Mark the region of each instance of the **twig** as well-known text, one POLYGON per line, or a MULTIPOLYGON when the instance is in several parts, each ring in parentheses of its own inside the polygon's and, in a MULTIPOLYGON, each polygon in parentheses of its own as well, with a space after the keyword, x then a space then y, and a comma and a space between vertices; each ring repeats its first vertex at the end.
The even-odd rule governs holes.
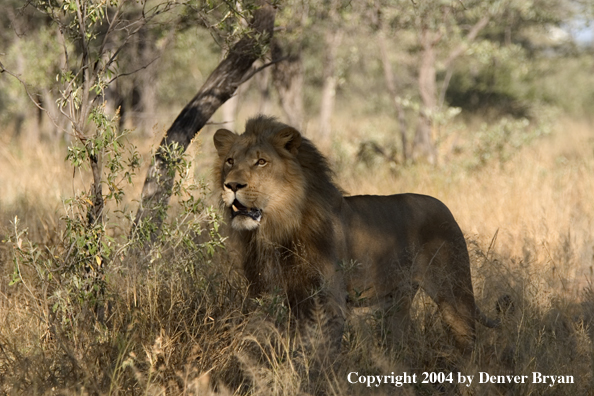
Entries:
POLYGON ((499 228, 498 228, 495 233, 491 241, 485 256, 485 264, 489 259, 489 255, 494 247, 497 239, 499 228))
POLYGON ((210 121, 205 124, 205 125, 209 125, 211 126, 218 125, 222 125, 227 124, 232 122, 234 121, 226 121, 218 122, 210 121))

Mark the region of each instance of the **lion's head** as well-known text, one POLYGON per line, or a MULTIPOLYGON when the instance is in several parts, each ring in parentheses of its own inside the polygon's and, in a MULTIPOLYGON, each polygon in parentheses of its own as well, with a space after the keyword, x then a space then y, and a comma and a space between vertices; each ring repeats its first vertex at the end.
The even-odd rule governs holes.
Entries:
MULTIPOLYGON (((309 141, 293 128, 267 117, 261 116, 247 121, 245 133, 239 135, 224 129, 218 130, 214 136, 214 141, 219 157, 216 167, 217 188, 221 188, 221 200, 231 221, 231 227, 237 231, 255 231, 266 234, 267 238, 278 241, 291 236, 300 226, 311 202, 327 199, 320 192, 320 184, 324 185, 323 189, 337 191, 330 179, 329 171, 324 159, 309 141)), ((327 196, 333 196, 329 190, 327 196)))

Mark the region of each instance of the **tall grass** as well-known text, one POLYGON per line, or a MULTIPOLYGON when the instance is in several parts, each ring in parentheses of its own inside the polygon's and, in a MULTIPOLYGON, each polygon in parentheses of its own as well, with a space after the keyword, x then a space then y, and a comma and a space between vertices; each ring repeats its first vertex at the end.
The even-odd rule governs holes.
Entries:
MULTIPOLYGON (((6 142, 0 146, 0 238, 0 330, 0 393, 11 394, 116 395, 120 394, 183 395, 298 395, 317 386, 309 383, 312 361, 293 334, 283 301, 273 297, 257 301, 248 298, 244 280, 236 270, 233 252, 205 244, 215 238, 203 212, 176 224, 151 254, 123 251, 110 262, 105 274, 105 289, 96 305, 73 301, 67 315, 54 308, 56 297, 68 283, 47 277, 47 263, 59 264, 66 256, 63 200, 87 186, 89 178, 84 172, 73 174, 64 161, 63 148, 40 145, 33 147, 6 142), (11 286, 18 265, 18 281, 11 286)), ((387 351, 377 312, 353 313, 347 322, 342 351, 335 364, 325 368, 319 377, 327 394, 427 394, 457 392, 463 394, 518 394, 585 395, 594 388, 593 363, 594 291, 590 284, 594 253, 594 130, 589 124, 566 121, 557 125, 554 132, 519 148, 506 162, 494 160, 481 167, 469 166, 473 130, 463 130, 440 147, 442 162, 438 167, 395 164, 382 157, 367 163, 355 159, 361 140, 371 137, 387 143, 390 138, 380 119, 355 125, 338 122, 336 144, 327 150, 341 186, 351 194, 385 194, 415 192, 436 196, 448 205, 468 238, 477 303, 490 316, 496 316, 496 301, 504 294, 510 295, 515 307, 503 317, 503 329, 495 330, 478 327, 477 342, 472 356, 462 361, 449 342, 433 303, 422 292, 415 298, 412 327, 401 344, 387 351), (372 387, 347 382, 348 373, 355 371, 362 375, 386 375, 402 373, 447 372, 453 370, 476 376, 472 386, 420 384, 372 387), (572 375, 576 384, 476 384, 480 371, 496 375, 530 375, 535 371, 547 375, 572 375)), ((194 151, 197 177, 208 177, 213 151, 208 141, 200 154, 194 151)), ((124 245, 130 224, 124 217, 113 216, 111 236, 124 245)), ((140 175, 127 193, 124 212, 133 210, 142 182, 140 175)), ((172 217, 184 210, 174 205, 172 217)))

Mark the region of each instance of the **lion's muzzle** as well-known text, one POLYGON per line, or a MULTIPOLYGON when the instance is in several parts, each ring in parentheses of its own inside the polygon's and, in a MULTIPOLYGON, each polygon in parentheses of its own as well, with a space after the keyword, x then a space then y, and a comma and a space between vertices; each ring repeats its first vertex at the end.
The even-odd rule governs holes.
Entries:
POLYGON ((231 209, 232 219, 233 219, 237 216, 246 216, 258 222, 262 219, 262 210, 255 208, 249 208, 240 203, 236 198, 231 205, 231 209))

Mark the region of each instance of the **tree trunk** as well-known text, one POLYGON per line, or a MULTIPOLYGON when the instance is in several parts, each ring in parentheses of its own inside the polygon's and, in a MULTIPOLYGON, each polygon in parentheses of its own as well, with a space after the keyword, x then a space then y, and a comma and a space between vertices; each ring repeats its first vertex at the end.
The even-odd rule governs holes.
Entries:
POLYGON ((140 91, 141 96, 140 99, 140 105, 141 111, 139 114, 140 118, 138 125, 142 136, 148 137, 152 135, 153 128, 157 122, 156 111, 157 113, 157 92, 156 85, 147 71, 144 72, 147 72, 141 79, 142 83, 142 88, 140 91))
POLYGON ((217 109, 232 96, 240 84, 244 82, 246 75, 259 56, 258 48, 270 42, 273 32, 275 8, 271 5, 262 1, 262 6, 254 12, 253 19, 250 24, 256 33, 244 36, 231 48, 229 54, 213 71, 195 96, 183 109, 167 132, 154 156, 143 187, 141 202, 135 220, 134 229, 148 222, 152 223, 151 238, 154 239, 164 219, 175 177, 175 170, 171 161, 167 159, 170 151, 177 150, 184 151, 198 132, 206 123, 217 109))
MULTIPOLYGON (((14 128, 13 137, 17 140, 25 142, 27 145, 34 146, 37 142, 35 141, 37 133, 36 132, 30 136, 30 133, 24 128, 28 127, 25 123, 27 119, 31 118, 31 113, 27 102, 24 96, 18 94, 17 99, 17 113, 14 118, 14 128)), ((22 75, 27 67, 23 52, 18 52, 16 55, 16 71, 17 75, 22 75)), ((12 25, 15 26, 16 20, 15 16, 11 8, 8 11, 8 17, 12 25)), ((20 37, 17 33, 15 36, 15 46, 20 47, 20 37)), ((30 128, 31 132, 35 129, 33 125, 30 128)))
POLYGON ((450 67, 453 62, 467 50, 468 46, 477 36, 480 31, 489 23, 490 15, 483 15, 472 27, 466 36, 464 41, 457 46, 449 53, 448 57, 444 62, 444 66, 446 70, 446 75, 442 87, 438 104, 438 98, 436 68, 436 53, 435 49, 436 45, 441 39, 443 32, 438 32, 432 31, 427 25, 420 28, 419 40, 422 48, 418 79, 419 91, 422 102, 422 107, 414 143, 419 149, 423 157, 431 164, 435 165, 437 162, 437 152, 433 142, 432 131, 434 126, 433 121, 434 113, 439 110, 445 99, 445 94, 448 87, 451 76, 451 71, 450 67))
MULTIPOLYGON (((303 124, 303 97, 304 69, 302 59, 300 53, 288 55, 288 58, 274 65, 272 72, 274 84, 279 96, 280 103, 290 125, 301 131, 303 124)), ((273 47, 273 59, 280 59, 284 57, 284 52, 277 42, 273 47)))
POLYGON ((49 137, 49 140, 53 142, 59 141, 66 127, 59 111, 57 111, 56 107, 52 105, 56 100, 47 88, 43 88, 41 92, 41 98, 44 105, 45 113, 46 113, 44 119, 49 117, 49 122, 45 121, 42 134, 49 137), (45 124, 49 125, 46 128, 45 124))
POLYGON ((269 114, 272 107, 270 83, 271 79, 272 72, 270 68, 266 68, 253 77, 256 79, 256 85, 260 95, 260 101, 258 111, 261 114, 269 114))
MULTIPOLYGON (((271 47, 272 59, 277 62, 272 69, 271 74, 274 87, 278 94, 280 104, 289 124, 303 132, 305 118, 304 111, 304 106, 303 89, 305 78, 305 70, 303 62, 302 54, 304 42, 303 29, 287 27, 289 31, 293 30, 298 32, 297 36, 287 35, 292 38, 285 41, 275 40, 271 47)), ((301 27, 308 25, 310 3, 306 2, 302 2, 292 10, 292 22, 301 27)))
POLYGON ((235 123, 239 106, 239 93, 240 89, 238 89, 236 93, 228 100, 224 103, 221 107, 222 116, 221 127, 234 131, 237 129, 235 123))
POLYGON ((384 32, 380 31, 378 34, 378 43, 380 47, 380 53, 383 67, 386 86, 393 101, 395 110, 396 110, 402 147, 402 157, 403 163, 407 163, 409 156, 407 133, 408 127, 406 121, 405 112, 402 103, 398 100, 398 96, 393 72, 391 63, 389 59, 389 54, 384 32))
POLYGON ((326 50, 326 55, 323 67, 323 75, 324 81, 321 100, 320 109, 319 132, 320 140, 325 143, 329 142, 331 135, 331 120, 334 108, 336 88, 338 80, 336 74, 336 60, 338 48, 342 40, 343 30, 337 25, 334 29, 328 28, 325 36, 326 50))
POLYGON ((157 84, 155 83, 158 73, 159 63, 152 64, 156 59, 160 58, 162 52, 168 45, 163 45, 161 50, 157 49, 156 44, 156 38, 152 35, 147 27, 139 30, 138 43, 138 57, 140 64, 136 67, 143 68, 138 75, 139 95, 140 93, 139 103, 140 111, 138 115, 140 119, 137 124, 141 132, 142 136, 151 136, 153 128, 157 121, 156 112, 157 114, 157 84))
MULTIPOLYGON (((103 220, 104 200, 102 192, 102 155, 98 149, 96 154, 89 154, 93 179, 92 190, 93 202, 93 206, 87 213, 87 218, 89 227, 92 227, 96 224, 102 224, 103 220)), ((87 146, 87 150, 91 150, 91 146, 87 146)))
POLYGON ((424 27, 420 34, 422 48, 418 79, 419 90, 422 102, 422 107, 414 143, 416 148, 420 149, 420 154, 432 165, 436 164, 437 158, 436 151, 432 141, 432 129, 433 125, 432 118, 432 114, 436 109, 436 96, 437 92, 436 85, 436 71, 435 64, 436 60, 435 49, 435 40, 431 31, 424 27))

